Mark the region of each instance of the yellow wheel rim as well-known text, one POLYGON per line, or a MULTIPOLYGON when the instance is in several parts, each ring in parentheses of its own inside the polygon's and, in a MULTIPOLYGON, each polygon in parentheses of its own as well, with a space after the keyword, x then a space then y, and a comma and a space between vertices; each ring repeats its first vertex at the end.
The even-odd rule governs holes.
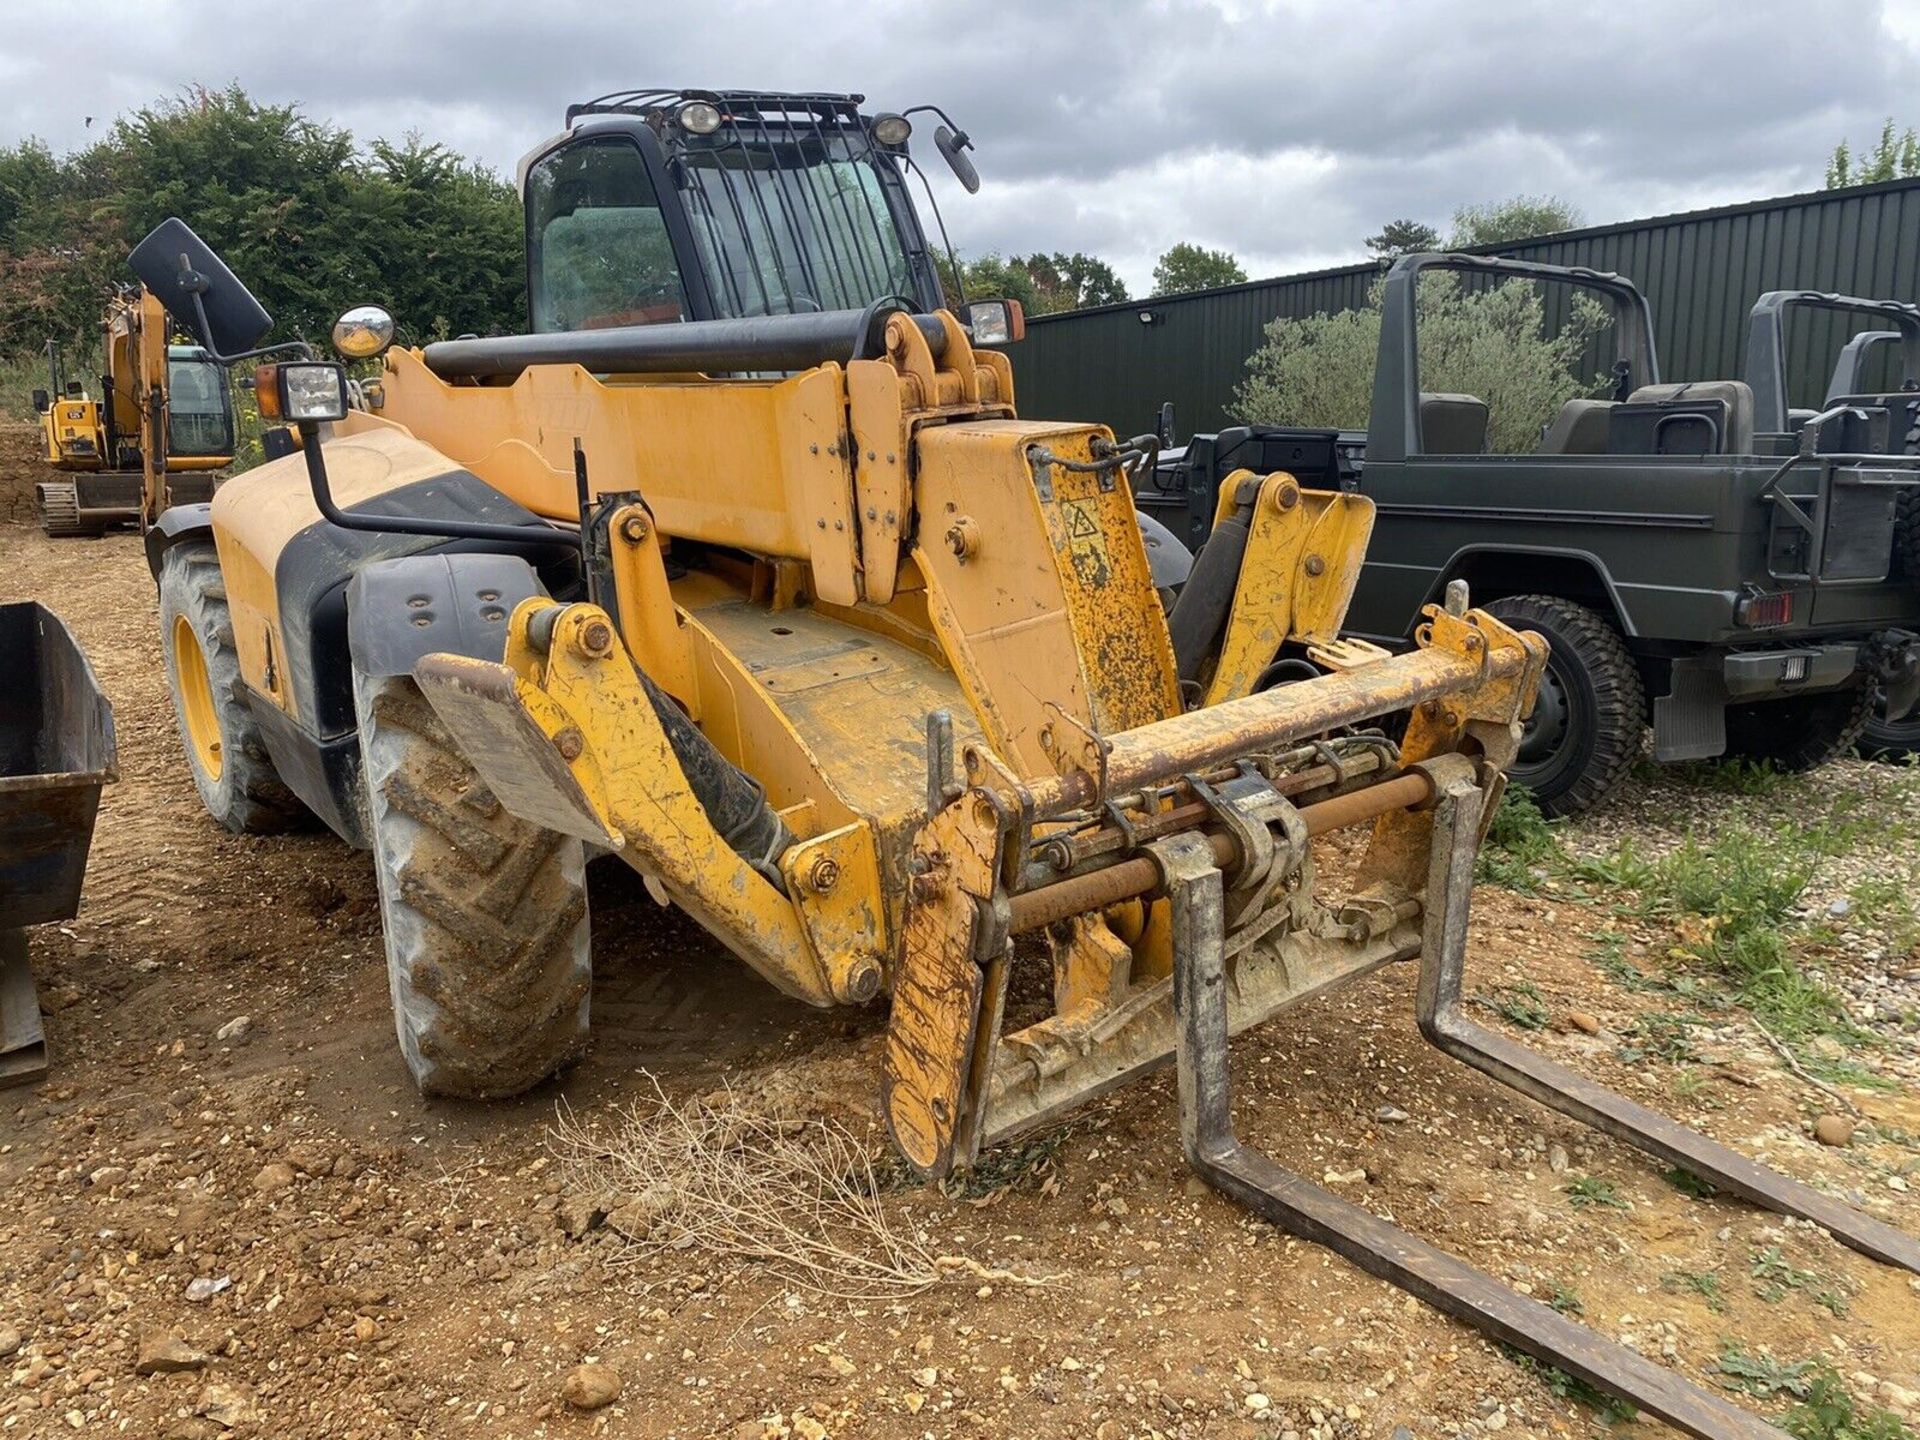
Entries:
POLYGON ((173 625, 173 656, 188 743, 194 757, 208 778, 216 781, 220 778, 223 766, 221 737, 216 706, 202 646, 189 620, 184 616, 177 616, 173 625))

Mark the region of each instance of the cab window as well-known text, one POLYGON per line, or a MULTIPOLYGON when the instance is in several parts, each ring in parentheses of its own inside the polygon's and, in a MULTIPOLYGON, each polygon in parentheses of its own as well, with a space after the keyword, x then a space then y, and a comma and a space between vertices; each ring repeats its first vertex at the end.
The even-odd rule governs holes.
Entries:
POLYGON ((573 144, 537 162, 528 173, 527 192, 531 270, 531 319, 535 331, 548 332, 676 322, 686 317, 684 290, 658 199, 637 146, 622 137, 573 144))

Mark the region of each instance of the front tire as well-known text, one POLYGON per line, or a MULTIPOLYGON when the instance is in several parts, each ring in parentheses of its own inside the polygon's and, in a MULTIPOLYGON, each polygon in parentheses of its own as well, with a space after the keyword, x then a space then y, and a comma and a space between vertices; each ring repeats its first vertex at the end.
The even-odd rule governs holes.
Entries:
POLYGON ((1726 711, 1727 756, 1770 763, 1782 772, 1799 773, 1817 768, 1852 750, 1872 720, 1878 687, 1865 683, 1838 690, 1731 706, 1726 711))
POLYGON ((416 1083, 424 1093, 486 1100, 518 1094, 577 1059, 586 1047, 591 970, 584 850, 580 841, 515 818, 481 781, 410 677, 369 677, 355 668, 355 701, 394 1015, 401 1052, 416 1083))
POLYGON ((167 550, 161 564, 158 601, 162 646, 179 734, 198 793, 209 813, 231 832, 252 834, 276 833, 306 822, 311 813, 279 778, 250 705, 240 671, 222 573, 213 544, 187 541, 167 550))
POLYGON ((1640 675, 1617 630, 1596 611, 1575 602, 1551 595, 1520 595, 1498 599, 1484 608, 1513 628, 1537 630, 1549 642, 1550 652, 1534 713, 1526 723, 1516 760, 1507 772, 1510 782, 1526 787, 1543 813, 1552 818, 1579 815, 1602 803, 1616 789, 1641 751, 1646 723, 1646 703, 1640 675))

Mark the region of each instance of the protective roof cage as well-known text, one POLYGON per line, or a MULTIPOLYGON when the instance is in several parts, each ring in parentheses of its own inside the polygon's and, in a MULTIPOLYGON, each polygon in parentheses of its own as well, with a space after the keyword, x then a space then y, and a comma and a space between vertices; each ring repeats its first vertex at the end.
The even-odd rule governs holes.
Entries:
POLYGON ((568 106, 566 124, 591 116, 633 116, 643 119, 658 137, 723 312, 737 317, 857 309, 889 295, 926 303, 915 273, 926 266, 925 245, 904 198, 893 194, 906 148, 878 143, 860 107, 863 95, 636 88, 568 106), (718 124, 705 134, 684 124, 682 113, 697 102, 713 107, 718 124))

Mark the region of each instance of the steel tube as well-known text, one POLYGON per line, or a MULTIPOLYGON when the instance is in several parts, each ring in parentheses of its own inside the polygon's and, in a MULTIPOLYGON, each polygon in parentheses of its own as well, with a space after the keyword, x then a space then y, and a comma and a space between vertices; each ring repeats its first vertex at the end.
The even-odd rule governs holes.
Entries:
MULTIPOLYGON (((572 332, 451 340, 428 345, 422 354, 427 368, 444 380, 512 377, 535 365, 574 364, 597 373, 671 373, 805 370, 830 360, 842 363, 876 353, 888 312, 840 311, 620 327, 572 332)), ((945 332, 933 316, 912 316, 938 359, 945 351, 945 332)))
MULTIPOLYGON (((1137 856, 1116 864, 1011 897, 1010 932, 1023 933, 1076 915, 1092 912, 1152 890, 1160 883, 1159 868, 1149 856, 1137 856)), ((1367 821, 1392 811, 1427 803, 1433 795, 1433 783, 1424 772, 1415 771, 1301 808, 1299 813, 1310 837, 1367 821)), ((1205 835, 1220 868, 1231 869, 1240 859, 1236 844, 1225 832, 1205 835)))
MULTIPOLYGON (((1383 660, 1346 672, 1254 694, 1145 725, 1112 737, 1106 767, 1107 792, 1121 793, 1291 741, 1401 710, 1460 690, 1484 675, 1518 674, 1527 657, 1517 648, 1474 658, 1431 649, 1383 660)), ((1046 818, 1091 805, 1096 799, 1096 778, 1083 772, 1033 781, 1030 790, 1035 816, 1046 818)))

